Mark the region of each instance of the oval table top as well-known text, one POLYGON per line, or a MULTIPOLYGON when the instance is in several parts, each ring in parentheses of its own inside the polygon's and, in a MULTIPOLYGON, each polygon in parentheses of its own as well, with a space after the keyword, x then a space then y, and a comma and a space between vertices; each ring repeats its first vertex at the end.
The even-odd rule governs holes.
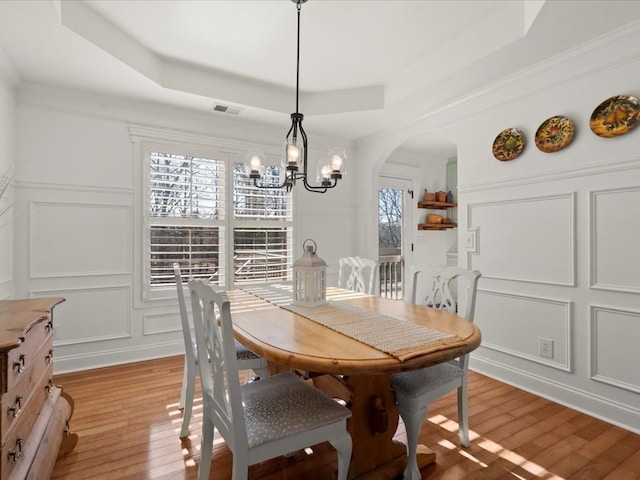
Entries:
POLYGON ((453 346, 442 345, 428 352, 402 361, 393 356, 333 330, 321 324, 278 306, 243 290, 235 290, 227 292, 231 305, 235 336, 243 344, 261 356, 276 364, 307 371, 347 375, 390 374, 429 366, 455 358, 478 347, 481 341, 481 332, 473 323, 454 314, 402 301, 370 296, 330 287, 327 291, 327 300, 355 306, 387 316, 458 336, 462 341, 453 346))

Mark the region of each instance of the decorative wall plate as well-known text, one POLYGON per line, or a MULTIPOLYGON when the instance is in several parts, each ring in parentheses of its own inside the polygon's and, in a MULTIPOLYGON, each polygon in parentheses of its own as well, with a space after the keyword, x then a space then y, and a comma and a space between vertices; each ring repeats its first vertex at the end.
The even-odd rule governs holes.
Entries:
POLYGON ((544 121, 538 128, 535 135, 535 144, 540 150, 546 153, 556 152, 564 148, 572 141, 575 131, 575 124, 570 118, 563 116, 553 116, 544 121))
POLYGON ((525 139, 523 134, 518 128, 508 128, 499 133, 493 143, 492 151, 495 158, 501 161, 507 161, 516 158, 522 151, 525 145, 525 139))
POLYGON ((629 95, 618 95, 610 98, 601 103, 593 112, 591 116, 590 123, 591 130, 597 135, 603 137, 614 137, 628 132, 640 123, 640 103, 637 98, 629 95))

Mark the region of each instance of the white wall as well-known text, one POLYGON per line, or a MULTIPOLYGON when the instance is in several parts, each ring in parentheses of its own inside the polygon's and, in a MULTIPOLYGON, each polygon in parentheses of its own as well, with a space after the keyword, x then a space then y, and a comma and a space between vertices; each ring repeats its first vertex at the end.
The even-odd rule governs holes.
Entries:
POLYGON ((435 115, 428 115, 411 126, 360 142, 360 152, 378 152, 379 163, 395 144, 418 132, 437 133, 453 140, 458 146, 459 264, 482 271, 475 318, 483 333, 483 344, 472 356, 472 368, 640 433, 640 349, 636 346, 640 335, 640 243, 640 127, 619 138, 604 139, 591 133, 589 125, 590 116, 598 104, 613 95, 630 94, 640 97, 636 76, 640 68, 640 26, 635 25, 537 66, 479 92, 473 93, 435 115), (544 120, 555 115, 568 115, 576 123, 576 137, 566 149, 550 154, 539 151, 534 144, 535 131, 544 120), (528 142, 522 155, 510 162, 500 162, 493 157, 491 147, 498 133, 509 126, 522 129, 528 142), (538 355, 539 337, 553 340, 553 359, 538 355), (467 229, 477 229, 476 250, 464 249, 467 229))
MULTIPOLYGON (((176 300, 142 301, 137 283, 142 278, 139 240, 142 216, 136 213, 137 189, 135 158, 130 126, 135 125, 166 132, 167 136, 182 135, 192 138, 247 140, 279 148, 289 125, 285 116, 280 130, 218 117, 112 98, 106 98, 30 85, 21 87, 17 107, 16 150, 19 167, 16 186, 15 267, 16 297, 63 296, 67 301, 55 308, 56 373, 164 356, 184 352, 176 300)), ((337 188, 323 195, 296 191, 296 227, 297 256, 304 238, 313 238, 318 243, 319 253, 330 265, 330 282, 337 283, 337 260, 353 242, 350 181, 348 175, 337 188)), ((314 137, 312 156, 326 153, 329 140, 314 137)))
MULTIPOLYGON (((15 168, 15 103, 12 83, 8 77, 7 65, 2 62, 3 55, 0 50, 0 176, 15 168)), ((12 298, 14 293, 13 272, 13 209, 11 205, 14 195, 13 187, 11 184, 0 201, 0 217, 0 299, 12 298)))

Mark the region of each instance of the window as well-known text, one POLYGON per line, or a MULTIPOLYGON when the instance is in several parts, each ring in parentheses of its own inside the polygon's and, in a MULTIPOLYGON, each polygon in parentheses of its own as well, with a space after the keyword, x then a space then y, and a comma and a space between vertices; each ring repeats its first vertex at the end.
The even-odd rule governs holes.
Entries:
MULTIPOLYGON (((146 238, 147 250, 145 265, 148 280, 146 288, 148 292, 174 286, 173 263, 179 262, 184 278, 205 278, 217 285, 227 288, 240 284, 279 282, 290 280, 292 260, 292 195, 281 189, 260 189, 254 186, 244 171, 244 164, 231 161, 232 154, 227 152, 209 156, 214 158, 170 153, 171 149, 153 148, 146 152, 148 179, 145 211, 147 218, 146 238)), ((280 167, 269 166, 266 170, 274 185, 280 182, 280 167)))
MULTIPOLYGON (((235 284, 282 281, 291 279, 292 251, 292 229, 290 225, 292 217, 290 194, 282 189, 268 189, 256 188, 244 172, 244 165, 236 163, 234 167, 234 197, 233 214, 234 219, 233 240, 233 268, 235 284)), ((279 167, 268 166, 266 170, 267 185, 277 185, 280 181, 279 167)))
POLYGON ((209 278, 217 284, 224 279, 224 263, 220 257, 223 244, 225 211, 225 161, 158 152, 149 152, 149 213, 150 220, 149 237, 149 275, 151 287, 175 283, 173 277, 173 263, 178 261, 185 276, 196 278, 209 278))

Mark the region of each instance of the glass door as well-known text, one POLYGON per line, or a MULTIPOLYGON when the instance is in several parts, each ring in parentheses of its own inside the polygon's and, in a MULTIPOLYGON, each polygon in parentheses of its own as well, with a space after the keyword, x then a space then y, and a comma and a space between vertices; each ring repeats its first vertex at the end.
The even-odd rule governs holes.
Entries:
POLYGON ((411 211, 407 206, 412 194, 410 180, 387 177, 380 177, 378 193, 378 222, 380 277, 380 295, 387 298, 398 299, 403 299, 405 294, 404 290, 405 280, 405 265, 406 257, 410 250, 410 241, 405 234, 406 226, 410 224, 410 218, 407 218, 411 211))

